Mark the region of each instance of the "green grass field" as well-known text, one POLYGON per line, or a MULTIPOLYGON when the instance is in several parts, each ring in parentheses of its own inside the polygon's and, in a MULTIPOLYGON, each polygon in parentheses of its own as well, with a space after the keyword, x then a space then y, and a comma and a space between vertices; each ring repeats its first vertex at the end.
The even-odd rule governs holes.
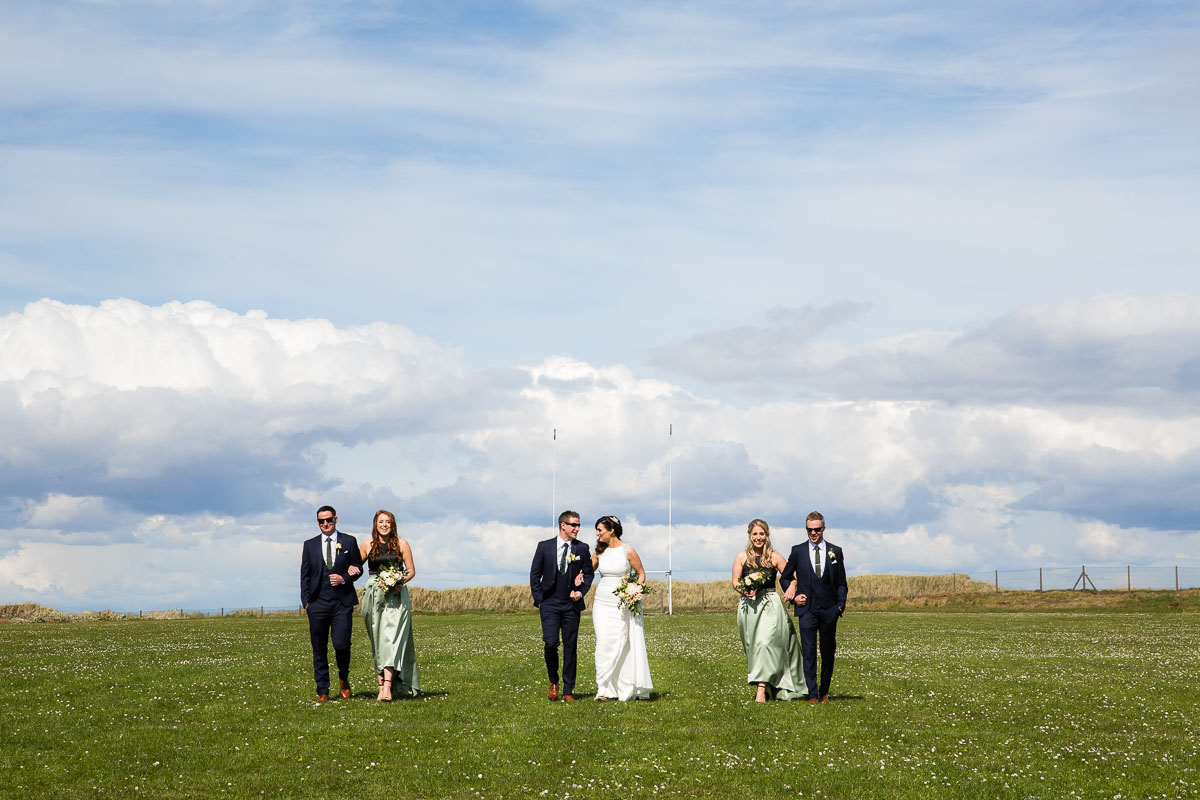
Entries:
MULTIPOLYGON (((1136 614, 1091 611, 1047 613, 860 612, 843 618, 832 704, 753 703, 732 613, 648 617, 647 634, 656 693, 651 703, 548 703, 536 613, 417 615, 416 632, 423 698, 376 704, 366 638, 356 619, 352 700, 315 705, 305 619, 286 617, 0 625, 0 666, 9 686, 0 715, 0 763, 5 797, 162 796, 425 798, 456 797, 701 797, 910 798, 942 797, 1135 798, 1200 796, 1200 614, 1136 614)), ((585 615, 581 632, 579 692, 589 701, 593 682, 591 623, 585 615)))

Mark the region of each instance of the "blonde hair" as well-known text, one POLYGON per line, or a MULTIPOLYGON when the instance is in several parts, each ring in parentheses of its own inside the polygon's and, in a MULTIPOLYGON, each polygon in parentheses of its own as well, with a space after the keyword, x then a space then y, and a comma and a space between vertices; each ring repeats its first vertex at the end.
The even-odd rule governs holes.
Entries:
POLYGON ((769 525, 765 520, 756 518, 750 521, 747 528, 746 565, 752 568, 766 568, 772 566, 774 550, 771 543, 769 525), (752 529, 757 526, 761 527, 766 534, 766 540, 760 558, 754 551, 754 546, 750 536, 752 529))

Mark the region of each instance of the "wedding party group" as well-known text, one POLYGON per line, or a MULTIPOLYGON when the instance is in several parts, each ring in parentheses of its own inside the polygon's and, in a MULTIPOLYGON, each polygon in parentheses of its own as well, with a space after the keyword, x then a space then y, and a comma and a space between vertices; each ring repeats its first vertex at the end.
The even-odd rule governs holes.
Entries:
MULTIPOLYGON (((537 543, 530 571, 530 592, 540 616, 549 701, 575 701, 578 632, 587 593, 595 586, 591 615, 595 636, 595 701, 649 700, 653 689, 644 631, 641 599, 650 592, 641 558, 624 541, 621 519, 610 514, 595 521, 596 552, 579 540, 580 514, 567 510, 558 516, 558 535, 537 543)), ((747 660, 747 683, 756 689, 755 701, 807 699, 809 703, 828 702, 836 645, 836 624, 846 608, 847 582, 841 548, 824 540, 825 517, 814 511, 806 519, 807 541, 793 547, 787 559, 772 547, 768 523, 760 518, 749 522, 745 547, 733 560, 732 587, 740 596, 736 622, 747 660), (795 628, 784 603, 794 608, 795 628)), ((375 514, 370 540, 360 546, 354 536, 338 531, 336 510, 324 505, 316 512, 320 534, 304 542, 300 572, 301 603, 308 618, 318 704, 330 700, 329 642, 333 643, 341 699, 351 698, 349 678, 351 630, 358 597, 353 585, 366 565, 370 580, 362 596, 362 617, 371 644, 380 702, 420 693, 413 639, 411 605, 407 584, 416 574, 410 544, 398 536, 394 514, 382 509, 375 514)))

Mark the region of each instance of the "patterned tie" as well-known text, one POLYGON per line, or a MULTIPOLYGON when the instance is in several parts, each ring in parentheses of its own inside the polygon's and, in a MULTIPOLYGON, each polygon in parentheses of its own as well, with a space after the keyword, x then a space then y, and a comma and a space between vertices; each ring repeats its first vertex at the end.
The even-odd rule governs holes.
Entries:
POLYGON ((332 537, 326 537, 325 558, 327 569, 331 571, 333 567, 333 561, 331 545, 332 537))
POLYGON ((559 573, 562 574, 566 572, 568 545, 565 541, 563 545, 558 567, 559 573))
POLYGON ((820 555, 820 549, 819 545, 814 545, 813 548, 814 566, 816 577, 819 578, 822 576, 822 565, 820 555))

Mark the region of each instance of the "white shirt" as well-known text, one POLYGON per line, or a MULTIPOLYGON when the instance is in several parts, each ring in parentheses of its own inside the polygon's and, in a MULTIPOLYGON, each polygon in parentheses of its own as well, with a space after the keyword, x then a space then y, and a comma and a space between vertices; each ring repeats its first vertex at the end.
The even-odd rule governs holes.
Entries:
POLYGON ((818 544, 814 545, 810 542, 808 543, 810 561, 813 565, 815 573, 817 570, 817 559, 820 559, 821 573, 823 576, 825 556, 825 550, 826 544, 823 538, 818 544), (814 549, 816 552, 814 555, 814 549))
POLYGON ((326 548, 328 546, 332 561, 335 562, 338 555, 337 529, 333 533, 323 537, 321 544, 321 557, 323 561, 325 560, 326 548))

